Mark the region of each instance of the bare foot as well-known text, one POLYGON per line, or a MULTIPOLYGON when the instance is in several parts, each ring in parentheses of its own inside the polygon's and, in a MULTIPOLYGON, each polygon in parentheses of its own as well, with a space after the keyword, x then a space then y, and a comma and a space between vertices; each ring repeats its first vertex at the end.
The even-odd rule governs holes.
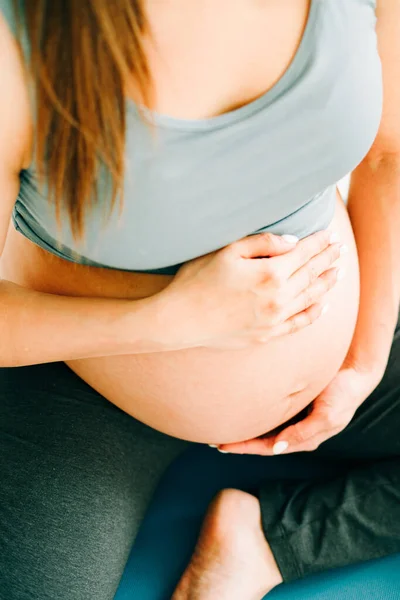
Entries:
POLYGON ((218 494, 208 510, 197 545, 189 565, 183 575, 173 595, 172 600, 232 600, 260 600, 273 588, 283 581, 272 553, 262 531, 259 501, 253 496, 242 491, 231 489, 227 489, 218 494))

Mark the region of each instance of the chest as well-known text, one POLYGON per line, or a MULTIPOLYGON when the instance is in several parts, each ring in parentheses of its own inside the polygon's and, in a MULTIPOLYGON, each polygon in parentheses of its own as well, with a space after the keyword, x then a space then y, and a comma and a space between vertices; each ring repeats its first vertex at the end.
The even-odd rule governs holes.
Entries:
MULTIPOLYGON (((195 73, 187 92, 193 103, 176 102, 168 108, 168 92, 160 93, 160 109, 140 117, 134 104, 130 103, 127 145, 128 167, 126 187, 130 191, 133 184, 144 204, 160 207, 182 218, 185 212, 197 219, 208 218, 208 207, 221 217, 229 215, 229 210, 246 209, 251 201, 260 201, 269 206, 271 222, 298 208, 313 196, 351 171, 363 158, 374 140, 380 121, 382 105, 381 67, 377 47, 374 6, 370 0, 312 0, 311 4, 298 2, 303 8, 302 26, 292 38, 289 62, 284 70, 272 51, 268 53, 265 39, 247 65, 255 88, 264 63, 266 72, 270 64, 279 65, 280 76, 276 80, 264 78, 264 92, 233 110, 210 116, 185 117, 175 114, 191 110, 200 114, 209 112, 199 97, 202 75, 197 72, 197 63, 190 62, 195 73), (288 199, 288 188, 293 184, 297 184, 297 197, 288 199), (156 127, 149 133, 147 116, 156 127)), ((208 95, 213 90, 215 103, 218 95, 213 86, 205 86, 208 95)), ((231 62, 226 60, 226 71, 231 78, 231 62)), ((216 76, 218 65, 213 65, 210 77, 216 76)), ((200 71, 209 63, 204 59, 200 71)))
POLYGON ((145 46, 156 94, 156 112, 191 119, 213 116, 229 111, 249 102, 264 93, 278 81, 292 60, 299 46, 309 18, 314 0, 262 0, 243 2, 196 0, 188 3, 158 2, 150 3, 148 18, 151 35, 146 37, 145 46))

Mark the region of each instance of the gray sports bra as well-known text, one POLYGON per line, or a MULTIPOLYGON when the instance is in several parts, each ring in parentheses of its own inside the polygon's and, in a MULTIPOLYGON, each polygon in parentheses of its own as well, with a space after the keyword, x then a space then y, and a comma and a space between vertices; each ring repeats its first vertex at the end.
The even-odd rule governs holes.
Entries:
MULTIPOLYGON (((186 120, 153 113, 157 133, 156 140, 133 103, 127 101, 127 163, 124 207, 120 214, 117 206, 108 222, 103 220, 110 201, 106 177, 102 183, 104 204, 96 207, 87 218, 85 242, 76 243, 73 239, 67 214, 63 216, 61 232, 57 227, 54 208, 35 186, 35 165, 20 174, 21 187, 13 213, 13 221, 17 230, 43 248, 65 259, 78 263, 134 271, 174 274, 184 262, 220 248, 250 234, 263 231, 292 234, 303 237, 328 226, 334 214, 336 183, 362 160, 374 141, 380 122, 382 107, 382 81, 375 29, 375 0, 311 0, 310 13, 302 41, 295 57, 277 84, 261 97, 241 108, 214 118, 186 120)), ((10 11, 11 0, 0 0, 0 8, 15 30, 10 11)))

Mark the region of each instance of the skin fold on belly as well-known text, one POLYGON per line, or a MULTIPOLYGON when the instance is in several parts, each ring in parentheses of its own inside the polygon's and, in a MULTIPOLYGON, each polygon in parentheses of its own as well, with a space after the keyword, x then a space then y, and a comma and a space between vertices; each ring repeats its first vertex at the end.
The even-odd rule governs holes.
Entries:
MULTIPOLYGON (((172 352, 131 355, 78 360, 66 363, 86 382, 127 413, 161 431, 177 437, 205 443, 230 443, 259 436, 287 421, 308 405, 333 378, 344 360, 353 335, 359 305, 359 277, 357 252, 347 211, 338 194, 337 209, 329 229, 338 233, 350 251, 339 260, 347 274, 326 296, 330 311, 312 325, 296 334, 275 339, 267 344, 234 351, 194 348, 172 352)), ((37 247, 15 231, 11 225, 2 258, 0 274, 3 278, 34 289, 62 295, 142 298, 157 293, 171 282, 172 276, 131 273, 76 265, 60 259, 37 247)))

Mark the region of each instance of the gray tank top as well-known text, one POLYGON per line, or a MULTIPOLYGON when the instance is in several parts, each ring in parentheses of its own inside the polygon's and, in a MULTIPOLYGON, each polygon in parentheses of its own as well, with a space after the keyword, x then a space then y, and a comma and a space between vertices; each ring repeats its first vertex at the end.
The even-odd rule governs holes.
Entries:
MULTIPOLYGON (((62 229, 57 227, 54 208, 49 202, 45 191, 38 192, 34 165, 20 173, 20 190, 13 212, 13 222, 17 230, 39 246, 65 259, 78 263, 132 271, 174 274, 184 262, 221 248, 245 236, 263 231, 304 237, 329 225, 334 215, 336 183, 359 164, 370 148, 378 131, 382 108, 382 78, 375 28, 375 0, 311 0, 307 25, 296 55, 280 80, 265 94, 241 108, 216 117, 197 120, 179 119, 146 111, 144 120, 133 102, 127 101, 127 129, 125 197, 122 213, 117 206, 110 218, 105 220, 110 200, 110 187, 105 173, 100 181, 101 203, 87 215, 85 240, 80 243, 74 241, 66 213, 62 218, 62 229), (155 122, 156 136, 151 131, 146 120, 155 122)), ((10 0, 0 0, 0 7, 15 33, 10 0)))

